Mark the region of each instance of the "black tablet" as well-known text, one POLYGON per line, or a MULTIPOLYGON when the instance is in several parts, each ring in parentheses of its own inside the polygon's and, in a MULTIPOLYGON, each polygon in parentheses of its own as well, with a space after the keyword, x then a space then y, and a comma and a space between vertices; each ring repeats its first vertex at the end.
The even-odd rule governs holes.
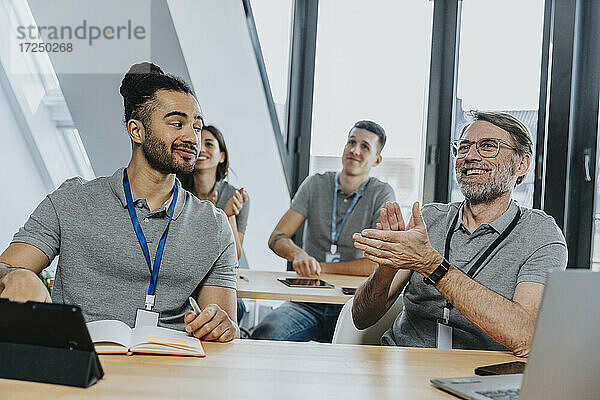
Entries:
POLYGON ((78 306, 48 303, 29 302, 23 303, 9 301, 5 299, 0 299, 0 314, 2 322, 0 326, 0 342, 8 343, 25 344, 85 351, 94 351, 94 347, 88 331, 81 311, 78 306))
POLYGON ((4 378, 85 387, 89 387, 103 377, 104 373, 88 331, 80 308, 76 306, 59 304, 31 302, 21 303, 0 299, 0 352, 2 360, 0 364, 0 377, 4 378))
POLYGON ((326 288, 334 288, 334 286, 320 279, 316 278, 278 278, 277 280, 289 287, 297 287, 326 288))

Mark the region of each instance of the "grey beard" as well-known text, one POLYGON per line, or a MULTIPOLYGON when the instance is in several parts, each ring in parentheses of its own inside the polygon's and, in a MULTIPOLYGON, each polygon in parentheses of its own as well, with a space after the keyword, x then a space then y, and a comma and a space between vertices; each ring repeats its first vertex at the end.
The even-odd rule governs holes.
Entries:
POLYGON ((462 173, 457 167, 456 172, 456 176, 458 184, 466 200, 473 204, 478 204, 490 202, 495 199, 514 188, 516 183, 517 177, 513 175, 516 164, 513 159, 512 161, 501 168, 497 170, 492 170, 490 179, 482 185, 470 185, 462 179, 462 173))

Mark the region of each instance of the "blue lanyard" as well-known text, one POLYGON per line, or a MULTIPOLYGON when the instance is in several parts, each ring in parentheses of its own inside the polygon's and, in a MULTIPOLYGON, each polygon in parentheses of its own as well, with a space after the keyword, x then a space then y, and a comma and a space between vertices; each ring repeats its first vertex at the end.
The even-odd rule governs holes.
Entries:
POLYGON ((159 271, 165 244, 178 196, 178 190, 177 185, 174 185, 174 191, 169 220, 165 230, 159 242, 154 261, 154 269, 152 266, 146 239, 137 217, 135 210, 126 168, 124 171, 123 184, 129 214, 141 248, 146 260, 151 276, 145 304, 147 310, 151 310, 154 305, 154 299, 159 271))
POLYGON ((335 179, 335 183, 333 203, 333 208, 331 230, 331 253, 334 254, 337 252, 337 244, 343 228, 349 216, 355 207, 362 194, 369 179, 364 182, 356 193, 352 202, 341 222, 338 228, 337 225, 337 198, 339 187, 338 175, 336 173, 335 179))

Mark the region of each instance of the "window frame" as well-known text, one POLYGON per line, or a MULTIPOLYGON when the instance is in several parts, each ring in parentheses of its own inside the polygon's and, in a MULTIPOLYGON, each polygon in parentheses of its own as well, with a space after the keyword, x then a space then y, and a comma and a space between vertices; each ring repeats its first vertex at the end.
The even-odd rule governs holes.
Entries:
MULTIPOLYGON (((600 40, 600 3, 581 0, 545 0, 537 132, 533 206, 552 216, 565 235, 569 252, 568 268, 590 268, 592 256, 594 208, 600 101, 600 49, 595 46, 600 40)), ((457 83, 458 51, 462 0, 430 0, 434 2, 425 145, 425 162, 423 178, 423 202, 449 202, 451 188, 450 145, 455 115, 454 111, 457 83)), ((310 165, 310 149, 318 9, 318 0, 295 0, 292 24, 292 39, 289 77, 287 143, 283 141, 270 91, 255 29, 250 29, 265 90, 284 171, 291 197, 308 174, 310 165)), ((244 0, 245 8, 249 9, 249 0, 244 0)))

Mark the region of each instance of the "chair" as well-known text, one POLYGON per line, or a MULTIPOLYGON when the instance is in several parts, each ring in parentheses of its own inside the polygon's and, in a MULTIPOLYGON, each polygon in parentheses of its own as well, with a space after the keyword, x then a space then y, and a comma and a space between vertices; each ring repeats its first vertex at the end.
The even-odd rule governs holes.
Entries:
POLYGON ((345 303, 339 315, 333 336, 332 343, 345 344, 364 344, 379 345, 382 335, 390 328, 403 307, 403 300, 401 294, 390 308, 375 324, 363 330, 357 329, 354 324, 351 313, 354 298, 352 298, 345 303))

